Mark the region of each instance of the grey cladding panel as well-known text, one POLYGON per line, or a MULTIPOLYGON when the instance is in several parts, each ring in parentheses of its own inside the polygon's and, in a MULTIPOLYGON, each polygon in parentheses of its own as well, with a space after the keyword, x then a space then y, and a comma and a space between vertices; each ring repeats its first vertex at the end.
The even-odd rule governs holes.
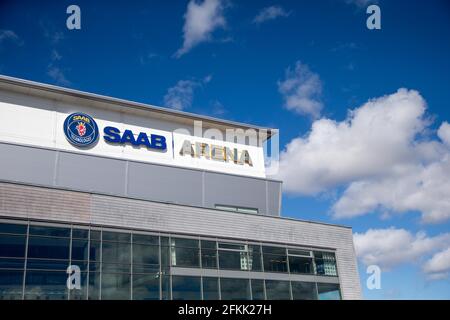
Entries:
POLYGON ((202 171, 189 170, 178 168, 130 162, 128 172, 129 181, 128 186, 128 194, 129 196, 160 201, 179 203, 197 206, 203 206, 202 201, 202 171))
POLYGON ((267 181, 267 196, 268 210, 267 214, 269 215, 278 216, 281 210, 280 206, 281 190, 281 182, 273 181, 267 181))
POLYGON ((93 191, 104 193, 119 195, 125 195, 126 169, 126 161, 82 155, 60 152, 59 157, 57 175, 57 186, 80 190, 93 191))
POLYGON ((266 189, 265 180, 228 175, 217 173, 205 172, 205 206, 214 208, 215 204, 225 205, 240 206, 244 207, 257 208, 259 213, 266 214, 266 189))
POLYGON ((214 208, 216 204, 257 208, 259 213, 264 214, 279 216, 280 183, 262 179, 159 165, 100 157, 91 155, 44 149, 40 148, 0 143, 0 180, 35 184, 54 187, 61 187, 77 190, 138 198, 196 206, 214 208))
POLYGON ((48 150, 38 149, 6 144, 0 144, 0 179, 44 185, 53 185, 54 170, 55 162, 55 152, 48 150))

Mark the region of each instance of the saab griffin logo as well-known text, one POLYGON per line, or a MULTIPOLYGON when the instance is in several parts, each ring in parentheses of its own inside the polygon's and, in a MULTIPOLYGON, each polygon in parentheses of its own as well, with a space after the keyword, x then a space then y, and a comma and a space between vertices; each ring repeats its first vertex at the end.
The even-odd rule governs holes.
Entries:
POLYGON ((73 113, 67 117, 64 123, 64 132, 69 142, 74 145, 80 147, 86 147, 91 145, 97 141, 99 134, 98 127, 96 123, 92 117, 86 114, 82 113, 73 113))

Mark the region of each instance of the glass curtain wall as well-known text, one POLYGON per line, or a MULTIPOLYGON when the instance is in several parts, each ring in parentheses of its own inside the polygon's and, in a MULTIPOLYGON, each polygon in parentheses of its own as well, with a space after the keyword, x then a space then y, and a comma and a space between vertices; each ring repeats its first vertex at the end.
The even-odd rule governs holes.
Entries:
POLYGON ((332 283, 316 283, 312 276, 310 282, 274 280, 271 274, 278 273, 328 276, 337 279, 336 259, 334 252, 312 250, 252 243, 242 243, 167 235, 167 236, 135 232, 129 232, 79 226, 59 226, 55 224, 38 224, 34 222, 21 224, 0 222, 0 299, 109 299, 157 300, 162 299, 258 299, 341 299, 339 285, 332 283), (240 273, 235 277, 198 277, 178 275, 171 275, 172 268, 216 269, 240 273), (70 277, 72 284, 79 282, 79 288, 68 289, 67 282, 70 277), (73 268, 77 268, 79 277, 76 282, 73 268), (261 275, 251 280, 254 271, 261 275), (69 265, 73 269, 67 273, 69 265))

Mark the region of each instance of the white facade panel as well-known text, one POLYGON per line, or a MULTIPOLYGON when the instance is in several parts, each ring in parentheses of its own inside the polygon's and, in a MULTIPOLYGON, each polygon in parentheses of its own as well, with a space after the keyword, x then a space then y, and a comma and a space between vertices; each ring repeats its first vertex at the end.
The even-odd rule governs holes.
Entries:
POLYGON ((194 132, 194 129, 186 125, 171 123, 150 117, 145 112, 138 113, 133 110, 118 112, 117 109, 97 108, 79 103, 70 103, 2 91, 0 91, 0 119, 5 119, 0 127, 0 141, 10 143, 26 144, 42 147, 49 147, 62 150, 82 152, 87 154, 153 163, 171 165, 248 176, 265 178, 264 153, 262 146, 254 146, 215 140, 201 137, 176 133, 174 131, 194 132), (187 139, 193 142, 203 142, 239 150, 239 154, 244 150, 248 151, 252 162, 251 166, 246 164, 242 165, 231 162, 219 161, 203 158, 194 158, 179 155, 181 144, 187 139), (99 128, 98 142, 88 148, 79 148, 71 144, 66 138, 64 131, 64 120, 71 114, 77 112, 85 113, 93 117, 99 128), (104 140, 103 129, 108 126, 118 128, 122 134, 127 129, 131 130, 136 138, 141 131, 149 135, 153 134, 164 136, 166 140, 167 150, 150 149, 144 146, 137 147, 129 144, 112 144, 104 140))

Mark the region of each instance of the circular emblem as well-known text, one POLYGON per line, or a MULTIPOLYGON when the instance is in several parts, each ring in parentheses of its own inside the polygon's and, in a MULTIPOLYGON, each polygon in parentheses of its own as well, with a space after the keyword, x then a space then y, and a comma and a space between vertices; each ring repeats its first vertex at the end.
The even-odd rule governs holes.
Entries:
POLYGON ((97 141, 99 134, 98 127, 94 119, 90 116, 86 114, 82 113, 73 113, 66 118, 64 124, 64 132, 69 142, 74 145, 80 147, 86 147, 91 145, 97 141))

